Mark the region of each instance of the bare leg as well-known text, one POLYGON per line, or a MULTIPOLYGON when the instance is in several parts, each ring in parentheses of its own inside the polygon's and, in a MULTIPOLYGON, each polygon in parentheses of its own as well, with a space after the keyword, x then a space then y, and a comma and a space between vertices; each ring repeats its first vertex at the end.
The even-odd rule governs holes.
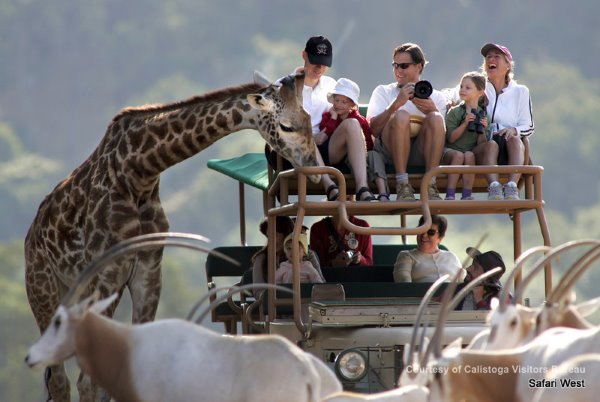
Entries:
POLYGON ((366 148, 364 136, 358 120, 349 118, 343 121, 338 127, 331 137, 329 144, 329 152, 330 162, 334 164, 340 163, 347 154, 355 179, 357 189, 364 187, 368 187, 367 178, 366 153, 366 148))
MULTIPOLYGON (((328 174, 322 174, 321 177, 321 184, 322 182, 327 197, 329 198, 331 194, 331 198, 337 197, 337 190, 330 190, 330 194, 326 192, 328 191, 327 190, 331 188, 332 185, 335 186, 334 182, 328 174)), ((316 155, 318 166, 325 166, 323 159, 318 148, 316 148, 316 155)))
MULTIPOLYGON (((511 136, 507 138, 508 165, 522 165, 524 162, 524 154, 525 148, 523 143, 519 136, 511 136)), ((509 181, 514 181, 512 182, 517 183, 521 175, 517 173, 511 173, 509 176, 509 181)))
POLYGON ((405 111, 399 110, 392 116, 382 131, 382 140, 383 144, 390 152, 393 158, 396 173, 407 173, 407 165, 411 147, 410 126, 409 114, 405 111))
POLYGON ((423 149, 421 150, 424 156, 426 171, 429 171, 431 168, 439 166, 445 142, 445 129, 443 116, 438 112, 426 114, 420 134, 423 136, 423 149))
MULTIPOLYGON (((474 174, 463 174, 462 177, 462 186, 463 190, 466 189, 472 190, 474 180, 475 176, 474 174)), ((464 165, 475 165, 475 156, 473 152, 469 151, 468 151, 463 154, 464 156, 464 165)))
MULTIPOLYGON (((465 156, 462 152, 455 150, 448 150, 444 156, 443 163, 449 165, 463 165, 465 160, 464 156, 465 156)), ((456 188, 460 174, 449 174, 448 177, 447 188, 452 189, 456 189, 456 188)), ((464 177, 463 179, 463 186, 464 184, 464 177)))
MULTIPOLYGON (((498 154, 499 150, 498 145, 495 141, 491 140, 486 142, 479 144, 473 149, 473 151, 477 165, 497 165, 498 154)), ((498 180, 498 174, 493 173, 486 175, 486 177, 489 184, 493 182, 498 180)))

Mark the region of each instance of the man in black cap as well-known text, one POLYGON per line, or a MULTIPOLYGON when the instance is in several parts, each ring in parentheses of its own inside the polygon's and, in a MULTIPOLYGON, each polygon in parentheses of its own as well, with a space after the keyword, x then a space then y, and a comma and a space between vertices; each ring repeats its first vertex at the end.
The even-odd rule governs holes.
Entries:
POLYGON ((474 247, 468 247, 466 253, 473 258, 472 264, 466 268, 467 274, 465 284, 494 268, 500 267, 501 271, 486 280, 481 284, 475 287, 471 293, 467 295, 459 309, 467 310, 471 309, 480 310, 489 310, 491 301, 494 297, 498 297, 502 286, 500 279, 506 269, 504 262, 500 254, 493 250, 482 253, 474 247))
POLYGON ((327 99, 327 94, 332 91, 336 83, 333 78, 324 75, 329 67, 331 67, 333 59, 332 48, 331 42, 325 36, 314 36, 309 38, 302 53, 304 64, 301 68, 304 72, 305 76, 303 94, 303 104, 304 108, 311 117, 312 131, 314 135, 319 132, 319 125, 323 113, 327 111, 331 106, 327 99))
MULTIPOLYGON (((305 110, 310 116, 313 136, 319 134, 320 131, 319 126, 324 112, 328 111, 331 106, 328 100, 327 95, 332 92, 337 82, 331 77, 324 75, 329 67, 331 67, 333 59, 333 55, 331 42, 325 37, 321 35, 310 37, 307 41, 304 49, 301 54, 304 64, 296 69, 297 74, 302 72, 305 74, 303 91, 303 106, 305 110)), ((322 175, 322 183, 326 192, 328 199, 336 199, 339 192, 338 187, 327 174, 322 175)), ((277 168, 276 153, 267 145, 265 149, 266 153, 267 159, 273 168, 277 168)), ((291 169, 292 165, 288 161, 284 160, 283 169, 291 169)), ((324 164, 321 154, 317 151, 317 159, 322 167, 324 164)))

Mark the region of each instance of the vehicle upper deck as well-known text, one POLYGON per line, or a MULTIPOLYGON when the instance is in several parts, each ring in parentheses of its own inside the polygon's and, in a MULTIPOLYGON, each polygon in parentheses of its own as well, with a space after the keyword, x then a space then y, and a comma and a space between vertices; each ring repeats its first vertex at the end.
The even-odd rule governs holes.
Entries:
MULTIPOLYGON (((347 201, 346 194, 355 194, 353 176, 332 167, 303 167, 285 171, 271 170, 263 153, 256 153, 225 160, 209 160, 208 167, 238 180, 240 200, 240 220, 241 242, 245 245, 245 184, 263 191, 263 208, 271 223, 279 215, 296 216, 296 226, 293 234, 298 237, 305 216, 326 216, 338 214, 346 228, 357 233, 376 235, 400 235, 406 244, 406 236, 422 233, 430 227, 432 214, 504 214, 512 220, 514 257, 518 257, 522 251, 521 217, 523 213, 532 211, 536 213, 543 244, 550 247, 551 241, 543 209, 542 186, 543 167, 530 164, 506 166, 439 166, 425 173, 419 168, 409 167, 409 178, 419 197, 416 201, 365 202, 347 201), (446 184, 446 176, 451 173, 476 173, 474 193, 479 195, 476 200, 467 201, 428 200, 427 186, 432 176, 436 176, 439 190, 444 192, 446 184), (521 173, 520 186, 522 198, 518 200, 508 200, 490 201, 482 197, 487 191, 486 173, 499 173, 501 178, 513 172, 521 173), (347 218, 352 215, 364 216, 387 215, 398 217, 397 223, 386 227, 359 227, 352 224, 347 218), (307 176, 327 173, 339 186, 340 194, 337 201, 323 201, 324 193, 322 186, 309 181, 307 176), (410 215, 421 215, 425 217, 424 225, 414 228, 407 227, 405 218, 410 215), (317 200, 311 195, 320 195, 317 200)), ((293 299, 278 297, 275 291, 268 291, 267 317, 277 317, 277 307, 292 305, 296 325, 303 333, 307 328, 301 317, 302 289, 299 279, 299 271, 296 265, 293 286, 294 294, 293 299)), ((274 283, 275 255, 272 246, 269 251, 269 282, 274 283)), ((551 269, 549 263, 545 268, 545 292, 549 292, 552 286, 551 269)), ((269 238, 274 239, 275 224, 269 224, 269 238)), ((297 242, 294 242, 294 253, 298 254, 297 242)), ((527 161, 531 162, 527 145, 527 161)), ((516 286, 520 280, 520 275, 516 275, 516 286)), ((392 174, 387 180, 394 179, 392 174)))

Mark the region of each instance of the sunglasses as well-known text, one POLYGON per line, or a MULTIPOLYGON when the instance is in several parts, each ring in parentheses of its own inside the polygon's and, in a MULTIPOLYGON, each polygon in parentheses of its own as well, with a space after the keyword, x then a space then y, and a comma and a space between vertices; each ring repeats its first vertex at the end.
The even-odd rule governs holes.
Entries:
POLYGON ((435 235, 435 234, 439 232, 438 231, 434 229, 430 229, 425 233, 430 237, 431 237, 435 235))
POLYGON ((398 69, 399 68, 404 70, 408 68, 409 66, 417 64, 418 63, 397 63, 393 62, 392 65, 394 69, 398 69))

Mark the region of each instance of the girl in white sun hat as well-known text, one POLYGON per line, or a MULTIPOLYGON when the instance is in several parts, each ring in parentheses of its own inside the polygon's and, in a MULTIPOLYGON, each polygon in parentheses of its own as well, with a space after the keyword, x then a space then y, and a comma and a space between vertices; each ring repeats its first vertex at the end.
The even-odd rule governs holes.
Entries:
MULTIPOLYGON (((366 159, 367 151, 373 149, 373 139, 368 122, 358 111, 358 107, 360 90, 358 85, 350 79, 340 78, 337 82, 332 92, 328 93, 328 101, 333 105, 328 111, 324 113, 319 127, 321 131, 315 137, 315 141, 321 153, 325 164, 336 167, 346 161, 350 166, 355 179, 357 191, 356 196, 356 201, 372 201, 376 199, 369 189, 367 181, 367 172, 366 159)), ((335 200, 337 196, 337 187, 327 189, 328 200, 335 200)))

